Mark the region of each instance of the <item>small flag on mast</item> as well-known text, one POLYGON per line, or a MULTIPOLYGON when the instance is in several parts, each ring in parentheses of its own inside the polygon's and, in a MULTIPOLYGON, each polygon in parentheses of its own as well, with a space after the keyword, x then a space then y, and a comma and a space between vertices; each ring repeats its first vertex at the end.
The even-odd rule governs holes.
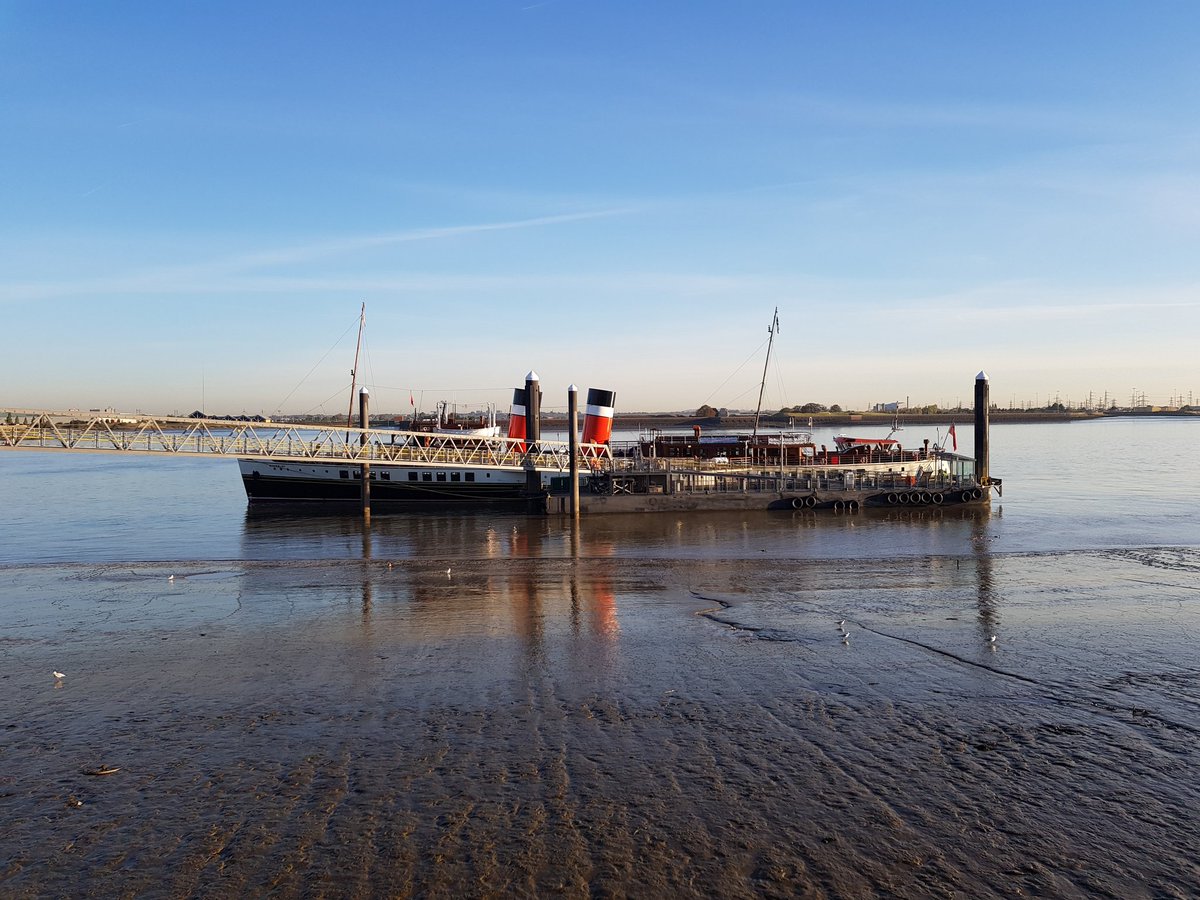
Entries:
POLYGON ((949 429, 948 434, 952 441, 952 449, 957 452, 957 440, 956 435, 955 426, 956 425, 952 424, 949 429))

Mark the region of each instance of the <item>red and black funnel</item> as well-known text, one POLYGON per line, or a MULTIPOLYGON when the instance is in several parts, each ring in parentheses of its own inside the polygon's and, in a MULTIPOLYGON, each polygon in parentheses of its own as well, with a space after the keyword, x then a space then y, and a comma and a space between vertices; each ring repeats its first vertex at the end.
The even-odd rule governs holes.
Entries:
POLYGON ((615 392, 601 389, 589 388, 587 395, 582 443, 606 444, 610 441, 612 433, 615 399, 615 392))

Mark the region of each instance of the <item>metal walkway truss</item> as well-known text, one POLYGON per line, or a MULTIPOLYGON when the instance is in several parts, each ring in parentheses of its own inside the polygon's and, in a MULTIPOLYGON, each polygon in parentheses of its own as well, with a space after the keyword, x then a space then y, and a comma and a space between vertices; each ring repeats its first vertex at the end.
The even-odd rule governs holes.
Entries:
MULTIPOLYGON (((514 469, 570 470, 570 445, 567 441, 539 440, 532 452, 525 440, 449 433, 434 433, 261 422, 251 422, 119 414, 110 412, 86 417, 76 413, 0 409, 0 417, 15 418, 22 424, 0 424, 0 449, 37 451, 127 453, 212 457, 232 457, 297 462, 480 466, 514 469)), ((579 444, 580 471, 612 468, 612 453, 607 445, 579 444)))

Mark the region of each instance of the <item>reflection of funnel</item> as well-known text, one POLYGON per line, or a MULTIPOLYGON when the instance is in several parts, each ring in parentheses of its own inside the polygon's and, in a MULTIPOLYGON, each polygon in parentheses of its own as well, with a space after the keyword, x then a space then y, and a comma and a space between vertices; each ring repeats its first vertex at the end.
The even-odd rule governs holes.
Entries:
MULTIPOLYGON (((526 427, 526 388, 515 388, 510 413, 508 432, 508 437, 514 439, 522 439, 527 436, 526 427)), ((515 445, 515 449, 523 453, 527 448, 523 442, 515 445)))
POLYGON ((582 443, 587 444, 605 444, 610 441, 613 427, 615 392, 599 389, 589 388, 587 398, 582 443))
POLYGON ((615 593, 610 576, 597 573, 591 585, 592 591, 590 606, 593 632, 598 636, 614 640, 620 631, 615 593))

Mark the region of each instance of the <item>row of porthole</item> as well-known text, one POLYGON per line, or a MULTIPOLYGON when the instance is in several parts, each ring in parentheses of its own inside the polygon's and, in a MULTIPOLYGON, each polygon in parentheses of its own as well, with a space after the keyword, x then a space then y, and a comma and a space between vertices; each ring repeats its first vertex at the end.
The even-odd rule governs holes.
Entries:
MULTIPOLYGON (((437 472, 436 482, 457 481, 475 482, 475 472, 461 473, 457 472, 449 472, 449 480, 446 472, 437 472)), ((419 480, 417 471, 408 471, 408 481, 413 482, 417 481, 430 482, 435 480, 433 472, 421 472, 419 480)), ((380 472, 371 471, 370 476, 371 480, 391 480, 391 473, 386 471, 380 472)), ((340 478, 347 479, 352 477, 351 470, 340 470, 340 478)), ((356 470, 352 473, 354 478, 361 478, 360 472, 356 470)))

